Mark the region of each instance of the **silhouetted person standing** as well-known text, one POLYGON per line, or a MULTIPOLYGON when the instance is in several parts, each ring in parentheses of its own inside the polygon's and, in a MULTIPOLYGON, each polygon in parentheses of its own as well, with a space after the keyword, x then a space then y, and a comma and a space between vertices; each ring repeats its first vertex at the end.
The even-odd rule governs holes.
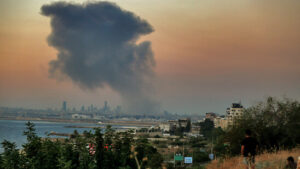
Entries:
POLYGON ((255 169, 255 158, 256 152, 258 148, 258 143, 256 139, 251 136, 252 134, 251 130, 247 129, 245 132, 245 137, 242 142, 241 145, 241 153, 244 158, 244 162, 247 166, 246 165, 246 169, 251 169, 249 168, 255 169))
POLYGON ((297 164, 295 163, 294 158, 290 156, 290 157, 287 158, 287 164, 285 168, 286 169, 296 169, 297 168, 297 164))

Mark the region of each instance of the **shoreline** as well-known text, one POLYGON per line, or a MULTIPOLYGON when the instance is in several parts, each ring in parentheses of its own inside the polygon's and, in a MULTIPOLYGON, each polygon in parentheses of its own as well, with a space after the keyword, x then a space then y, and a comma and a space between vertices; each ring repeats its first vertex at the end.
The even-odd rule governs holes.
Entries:
POLYGON ((0 120, 8 120, 25 121, 44 121, 49 122, 66 123, 85 123, 98 124, 97 122, 91 121, 82 121, 78 120, 64 119, 56 119, 46 118, 48 119, 44 118, 32 118, 16 117, 0 117, 0 120))
MULTIPOLYGON (((98 127, 110 125, 113 126, 127 126, 146 127, 150 127, 159 124, 158 122, 150 122, 132 121, 110 121, 98 123, 100 122, 96 120, 77 120, 67 119, 63 119, 39 118, 33 118, 15 117, 0 117, 0 120, 8 120, 27 121, 44 121, 48 122, 65 123, 80 123, 95 124, 100 126, 98 127)), ((84 128, 86 128, 84 127, 90 128, 90 126, 80 126, 84 128)))

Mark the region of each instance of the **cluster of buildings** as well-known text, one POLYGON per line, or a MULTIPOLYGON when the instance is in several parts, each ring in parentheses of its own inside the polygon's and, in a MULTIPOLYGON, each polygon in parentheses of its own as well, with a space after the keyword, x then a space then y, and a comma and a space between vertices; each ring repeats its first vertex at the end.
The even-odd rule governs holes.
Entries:
POLYGON ((22 118, 51 119, 67 119, 88 121, 99 122, 109 122, 113 120, 122 121, 140 122, 138 123, 143 124, 146 122, 150 122, 156 125, 155 128, 150 128, 145 132, 154 130, 157 131, 159 130, 162 134, 168 135, 196 135, 200 133, 200 127, 199 123, 203 122, 208 119, 208 120, 212 121, 215 128, 221 128, 224 130, 233 125, 235 119, 240 118, 243 114, 245 110, 241 103, 233 103, 230 107, 226 109, 225 115, 218 115, 212 112, 206 113, 203 119, 203 115, 193 116, 173 114, 166 111, 162 113, 158 114, 130 114, 122 112, 121 107, 112 108, 109 106, 107 101, 105 101, 103 107, 98 108, 92 105, 91 105, 86 108, 83 105, 80 110, 72 109, 69 108, 66 101, 62 101, 62 107, 58 110, 49 109, 47 110, 36 110, 17 108, 0 108, 0 117, 9 118, 22 118))
POLYGON ((80 110, 76 110, 76 108, 70 109, 72 108, 67 107, 67 103, 68 102, 64 101, 62 103, 62 107, 58 111, 54 111, 60 116, 57 118, 69 119, 78 120, 82 120, 86 121, 88 120, 97 121, 97 120, 101 122, 113 120, 113 119, 121 121, 150 121, 154 122, 159 121, 163 121, 169 119, 177 119, 182 116, 185 116, 183 115, 179 115, 170 113, 166 111, 162 113, 159 112, 155 113, 141 113, 127 112, 123 110, 121 106, 112 107, 110 106, 109 105, 107 101, 105 101, 103 107, 97 107, 92 104, 86 107, 83 105, 80 110))
POLYGON ((189 118, 181 118, 183 119, 173 120, 168 120, 167 122, 161 123, 159 125, 160 130, 164 133, 167 134, 175 134, 176 132, 181 133, 186 133, 191 131, 192 130, 192 126, 191 119, 189 118))
POLYGON ((234 121, 234 119, 236 119, 240 118, 243 114, 245 109, 244 108, 241 103, 232 103, 231 107, 227 108, 226 111, 226 115, 219 116, 214 113, 206 113, 206 119, 209 119, 214 122, 214 127, 217 128, 219 127, 223 129, 223 130, 233 125, 234 121))
POLYGON ((85 120, 103 120, 108 118, 113 114, 120 114, 122 113, 122 109, 121 106, 118 106, 114 108, 112 108, 109 106, 107 101, 104 102, 104 106, 99 108, 95 106, 92 104, 89 106, 85 107, 84 105, 78 110, 75 109, 77 108, 73 108, 71 109, 67 107, 67 102, 65 101, 63 101, 61 110, 57 112, 59 112, 61 117, 66 119, 85 120))
POLYGON ((226 109, 226 114, 220 116, 215 113, 211 112, 206 113, 204 119, 201 120, 195 123, 191 123, 191 119, 190 118, 186 118, 175 120, 169 120, 166 122, 162 123, 159 125, 159 129, 166 135, 167 134, 179 134, 175 132, 181 132, 186 135, 190 135, 195 136, 199 134, 200 132, 200 128, 199 123, 203 122, 208 119, 209 120, 213 122, 215 128, 219 128, 219 127, 225 130, 230 126, 234 125, 234 120, 240 118, 243 114, 245 109, 244 108, 241 103, 233 103, 230 107, 226 109))
POLYGON ((148 134, 150 137, 153 136, 167 137, 172 136, 170 137, 177 136, 199 136, 200 134, 199 126, 195 128, 195 127, 192 123, 190 118, 180 118, 177 120, 169 120, 166 122, 161 122, 154 126, 153 126, 146 128, 147 127, 141 128, 135 128, 135 133, 140 134, 148 134))
POLYGON ((74 106, 72 109, 68 107, 67 106, 67 102, 65 101, 62 102, 61 112, 66 113, 91 113, 95 112, 110 113, 111 111, 115 111, 120 112, 121 110, 121 106, 117 106, 114 110, 110 108, 107 101, 104 102, 104 106, 102 108, 98 108, 92 104, 89 106, 87 106, 87 109, 83 104, 80 109, 81 110, 76 110, 76 109, 74 106))

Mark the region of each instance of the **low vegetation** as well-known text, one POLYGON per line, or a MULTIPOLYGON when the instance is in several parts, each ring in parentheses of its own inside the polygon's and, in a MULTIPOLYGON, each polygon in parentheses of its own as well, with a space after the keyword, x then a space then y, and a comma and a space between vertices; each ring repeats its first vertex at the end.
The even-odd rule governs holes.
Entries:
POLYGON ((27 143, 23 145, 23 149, 21 150, 17 149, 15 144, 8 141, 1 142, 5 151, 0 156, 0 168, 7 169, 51 169, 55 168, 60 169, 111 169, 111 168, 128 169, 161 168, 163 160, 162 156, 157 151, 146 139, 140 139, 134 140, 132 132, 116 133, 112 128, 108 126, 104 134, 100 133, 100 129, 95 129, 95 133, 89 132, 85 132, 82 136, 75 131, 70 139, 66 139, 63 141, 54 141, 49 138, 43 139, 36 135, 34 125, 33 123, 27 122, 27 129, 24 133, 27 137, 27 143))
POLYGON ((295 149, 300 143, 300 103, 297 101, 289 99, 276 99, 272 97, 268 97, 265 102, 261 102, 256 105, 246 109, 244 115, 240 118, 235 120, 233 125, 223 132, 216 132, 216 129, 212 129, 205 134, 214 137, 214 154, 216 154, 219 160, 213 162, 207 166, 208 169, 221 168, 229 168, 233 169, 238 168, 242 168, 242 159, 240 155, 241 142, 244 137, 244 133, 247 128, 253 131, 253 135, 259 142, 259 155, 257 158, 257 168, 269 169, 279 169, 283 167, 288 156, 300 156, 300 149, 295 149))
MULTIPOLYGON (((261 154, 256 157, 256 169, 284 169, 286 165, 286 161, 287 157, 292 156, 295 158, 293 159, 298 159, 298 156, 300 156, 300 149, 294 149, 290 151, 286 150, 281 150, 274 152, 268 152, 261 154)), ((224 158, 219 160, 215 160, 206 166, 206 169, 241 169, 246 167, 243 163, 243 158, 239 156, 236 157, 228 158, 224 158)))
POLYGON ((269 152, 277 151, 280 149, 286 149, 288 150, 296 147, 300 142, 300 122, 300 102, 288 99, 280 100, 270 97, 264 102, 262 102, 245 110, 244 115, 240 118, 234 120, 234 124, 224 131, 217 131, 217 129, 212 129, 206 134, 210 136, 206 138, 209 139, 213 138, 215 153, 219 156, 235 156, 240 154, 240 146, 241 142, 244 137, 244 133, 246 129, 250 129, 253 133, 253 137, 257 139, 259 143, 259 152, 271 151, 269 152))

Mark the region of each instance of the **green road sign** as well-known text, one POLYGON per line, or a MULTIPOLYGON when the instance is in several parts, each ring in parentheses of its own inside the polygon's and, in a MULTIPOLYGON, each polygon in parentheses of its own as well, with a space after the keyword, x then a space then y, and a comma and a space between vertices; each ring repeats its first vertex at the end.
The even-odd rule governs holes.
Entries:
POLYGON ((175 155, 174 158, 175 161, 183 161, 183 156, 181 155, 175 155))

